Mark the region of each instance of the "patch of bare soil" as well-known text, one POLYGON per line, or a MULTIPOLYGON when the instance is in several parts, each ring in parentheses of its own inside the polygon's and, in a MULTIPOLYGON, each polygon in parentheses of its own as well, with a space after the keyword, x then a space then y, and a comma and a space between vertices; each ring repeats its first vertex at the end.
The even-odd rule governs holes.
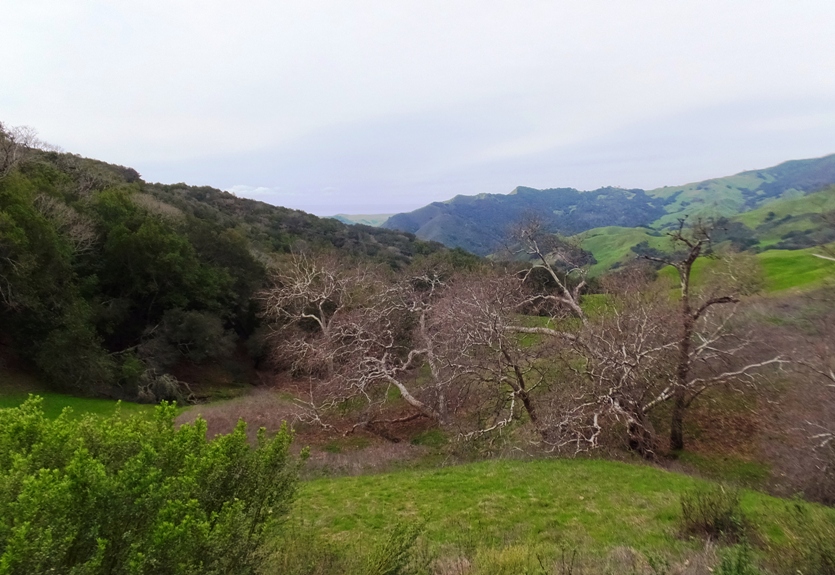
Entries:
MULTIPOLYGON (((207 421, 207 433, 210 437, 231 432, 242 418, 247 424, 248 436, 254 441, 258 429, 264 427, 268 433, 277 431, 284 422, 291 426, 296 435, 294 442, 295 452, 309 446, 310 456, 303 473, 309 477, 325 475, 352 475, 371 472, 380 472, 424 457, 430 450, 423 446, 410 444, 410 438, 426 429, 426 422, 418 418, 391 425, 371 426, 371 430, 360 427, 353 429, 350 421, 334 422, 335 429, 325 429, 318 425, 303 422, 298 419, 299 408, 292 399, 301 390, 283 388, 253 387, 245 395, 233 399, 192 406, 178 416, 177 423, 191 423, 199 416, 207 421)), ((403 417, 393 413, 385 416, 395 420, 403 417)))

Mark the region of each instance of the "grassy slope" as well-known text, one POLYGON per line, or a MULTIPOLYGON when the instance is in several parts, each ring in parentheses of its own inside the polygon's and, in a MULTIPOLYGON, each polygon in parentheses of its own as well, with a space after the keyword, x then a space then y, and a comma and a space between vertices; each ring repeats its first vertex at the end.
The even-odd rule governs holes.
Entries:
MULTIPOLYGON (((482 547, 496 547, 510 544, 555 545, 563 541, 578 543, 591 550, 603 551, 614 546, 631 546, 644 552, 659 551, 677 553, 693 545, 675 537, 680 493, 705 481, 646 466, 599 460, 550 459, 529 461, 490 461, 432 470, 406 471, 390 474, 314 480, 303 484, 295 513, 297 521, 302 521, 338 540, 361 541, 363 537, 381 533, 397 521, 425 521, 427 538, 434 547, 450 549, 464 537, 482 547)), ((779 540, 782 533, 778 523, 788 503, 756 492, 744 493, 743 507, 765 540, 779 540)))
POLYGON ((646 192, 651 196, 666 198, 680 192, 675 201, 664 207, 669 214, 663 217, 652 224, 658 227, 676 223, 678 218, 683 216, 696 217, 709 217, 728 216, 738 213, 743 209, 745 201, 740 188, 755 189, 764 182, 768 182, 772 180, 765 174, 761 176, 753 173, 749 172, 733 176, 678 186, 662 188, 646 192))
POLYGON ((792 288, 808 288, 817 287, 830 279, 835 280, 835 263, 814 257, 812 254, 816 252, 815 248, 799 250, 770 250, 757 255, 766 276, 766 288, 770 293, 792 288))
POLYGON ((820 228, 821 223, 814 220, 814 215, 824 213, 835 210, 835 187, 805 196, 780 199, 759 208, 738 215, 731 218, 731 222, 740 222, 755 231, 759 226, 763 226, 757 233, 760 247, 767 247, 779 241, 787 233, 793 231, 801 231, 820 228), (791 220, 776 225, 764 226, 769 218, 776 222, 791 215, 791 220))
POLYGON ((600 275, 610 269, 613 264, 634 258, 635 254, 631 251, 632 247, 646 240, 651 248, 663 250, 668 249, 671 241, 665 236, 652 235, 649 230, 642 228, 628 228, 613 226, 608 227, 597 228, 576 236, 582 248, 591 252, 598 262, 592 266, 589 273, 593 276, 600 275))
MULTIPOLYGON (((803 288, 807 289, 819 287, 827 281, 835 279, 835 263, 814 257, 815 247, 801 250, 771 250, 755 255, 762 267, 765 278, 765 292, 772 293, 794 288, 803 288)), ((693 266, 693 278, 697 283, 700 275, 706 266, 710 265, 710 260, 700 259, 693 266)), ((677 281, 677 277, 673 268, 668 267, 660 270, 660 275, 677 281)))
POLYGON ((76 414, 110 415, 116 411, 118 405, 123 414, 142 413, 152 414, 154 405, 125 402, 117 402, 113 400, 79 397, 47 391, 31 376, 15 371, 11 371, 0 368, 0 408, 16 407, 25 401, 31 393, 44 397, 43 408, 47 417, 54 418, 58 416, 64 408, 69 407, 76 414))

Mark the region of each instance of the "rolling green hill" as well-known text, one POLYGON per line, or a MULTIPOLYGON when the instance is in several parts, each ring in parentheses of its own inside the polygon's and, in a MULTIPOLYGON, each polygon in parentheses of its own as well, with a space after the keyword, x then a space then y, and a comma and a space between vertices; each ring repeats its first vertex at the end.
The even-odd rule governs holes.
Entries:
MULTIPOLYGON (((811 268, 822 270, 828 269, 826 262, 810 256, 813 246, 823 245, 835 241, 835 227, 821 216, 835 211, 835 186, 821 191, 801 196, 790 195, 772 201, 761 207, 731 217, 718 220, 719 226, 714 235, 718 245, 730 243, 736 248, 755 252, 767 270, 779 261, 794 262, 798 267, 799 276, 785 278, 793 285, 801 285, 803 279, 812 279, 807 273, 811 268)), ((592 253, 597 262, 590 270, 591 275, 598 275, 634 260, 642 249, 668 251, 673 247, 665 233, 654 228, 625 228, 612 226, 594 229, 578 234, 575 238, 582 248, 592 253)))
MULTIPOLYGON (((574 235, 593 230, 583 241, 596 237, 596 243, 603 245, 597 261, 615 263, 621 259, 613 251, 629 239, 614 239, 611 227, 629 228, 646 227, 660 231, 676 223, 680 217, 731 218, 752 211, 761 215, 764 223, 772 204, 783 203, 781 210, 810 212, 803 201, 819 202, 814 193, 835 184, 835 154, 821 158, 786 162, 775 167, 678 186, 650 190, 609 188, 583 192, 569 188, 538 190, 521 186, 509 194, 483 194, 475 196, 457 196, 445 202, 436 202, 412 212, 393 215, 382 227, 410 232, 420 238, 433 240, 484 255, 494 252, 501 246, 509 228, 526 214, 536 214, 551 231, 566 235, 574 235)), ((778 237, 792 230, 784 229, 771 233, 774 245, 784 238, 778 237)), ((602 271, 609 268, 600 262, 595 269, 602 271)), ((731 220, 743 224, 745 220, 731 220)))

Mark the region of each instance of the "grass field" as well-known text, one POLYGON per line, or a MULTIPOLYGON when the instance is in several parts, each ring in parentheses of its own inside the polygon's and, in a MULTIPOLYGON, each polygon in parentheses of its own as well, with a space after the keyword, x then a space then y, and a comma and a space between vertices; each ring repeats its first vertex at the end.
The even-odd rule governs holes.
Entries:
MULTIPOLYGON (((764 289, 768 294, 793 289, 813 289, 823 286, 829 281, 835 282, 835 262, 815 257, 816 247, 799 250, 769 250, 756 255, 757 259, 762 267, 765 283, 764 289)), ((711 265, 711 259, 700 259, 695 262, 692 273, 694 284, 698 284, 707 267, 711 265)), ((675 270, 669 266, 660 270, 659 275, 664 278, 677 282, 677 276, 675 270)))
POLYGON ((793 288, 804 287, 808 288, 820 286, 829 279, 835 280, 835 262, 828 261, 814 256, 817 250, 813 248, 799 250, 771 250, 761 253, 757 257, 763 267, 766 278, 766 291, 774 292, 793 288))
POLYGON ((16 407, 22 403, 32 394, 43 397, 43 410, 47 417, 54 418, 61 414, 63 409, 69 407, 76 416, 87 413, 97 415, 109 415, 115 412, 118 406, 123 414, 144 413, 150 415, 153 411, 154 405, 125 402, 118 402, 114 400, 80 397, 48 391, 40 385, 33 376, 16 371, 11 371, 0 368, 0 408, 16 407))
MULTIPOLYGON (((345 544, 377 539, 397 522, 424 523, 426 540, 442 555, 459 553, 461 545, 498 548, 521 545, 531 549, 554 549, 563 544, 576 545, 591 553, 603 553, 616 546, 629 546, 643 553, 662 553, 674 558, 695 549, 702 543, 678 538, 679 497, 684 491, 707 483, 697 479, 647 466, 600 460, 549 459, 522 461, 490 461, 431 470, 405 471, 390 474, 313 480, 302 485, 293 520, 345 544)), ((741 506, 757 530, 756 536, 766 544, 779 543, 784 536, 781 522, 788 512, 789 502, 746 490, 741 506)), ((835 511, 815 507, 815 512, 835 515, 835 511)))

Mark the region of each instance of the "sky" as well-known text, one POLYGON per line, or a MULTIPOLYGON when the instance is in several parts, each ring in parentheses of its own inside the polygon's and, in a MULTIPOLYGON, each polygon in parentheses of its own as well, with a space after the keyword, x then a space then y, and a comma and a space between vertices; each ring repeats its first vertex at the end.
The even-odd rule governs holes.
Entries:
POLYGON ((675 185, 835 152, 835 3, 830 0, 527 0, 378 0, 238 0, 4 0, 0 28, 0 122, 35 127, 42 139, 68 151, 137 169, 146 181, 214 186, 244 196, 324 215, 404 212, 460 194, 507 193, 517 186, 595 188, 605 186, 650 188, 675 185))

